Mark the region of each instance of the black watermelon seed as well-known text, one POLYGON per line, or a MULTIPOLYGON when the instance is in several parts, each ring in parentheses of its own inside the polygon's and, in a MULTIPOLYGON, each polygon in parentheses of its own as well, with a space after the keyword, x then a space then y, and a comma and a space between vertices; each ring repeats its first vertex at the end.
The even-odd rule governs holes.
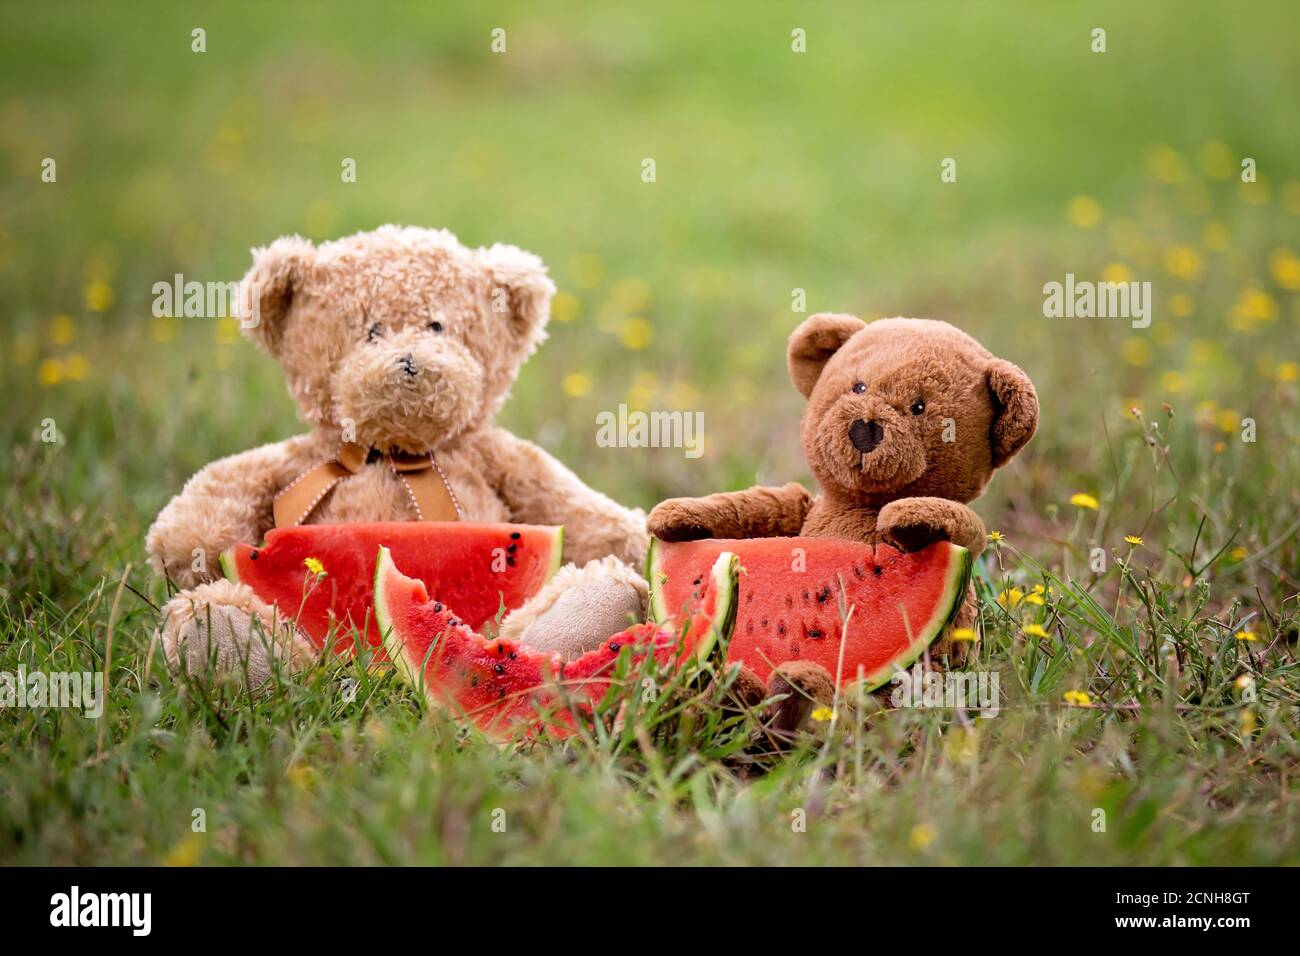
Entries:
POLYGON ((819 629, 813 628, 808 630, 807 635, 809 639, 819 639, 823 636, 823 632, 819 629))
POLYGON ((521 534, 518 532, 512 532, 510 536, 511 540, 518 540, 521 538, 521 534))
POLYGON ((453 628, 459 627, 461 622, 454 618, 450 620, 449 625, 453 628))
POLYGON ((780 622, 778 625, 778 634, 784 636, 786 632, 786 626, 784 622, 780 622))
POLYGON ((873 573, 877 576, 881 575, 883 570, 881 566, 878 565, 873 567, 873 573))
POLYGON ((503 665, 499 662, 494 665, 494 673, 501 674, 505 673, 505 669, 503 665))
POLYGON ((258 550, 253 550, 250 554, 250 560, 256 560, 258 557, 258 550))
POLYGON ((817 600, 819 604, 824 604, 829 598, 831 593, 829 587, 823 587, 823 589, 817 593, 817 600))
POLYGON ((477 687, 479 682, 479 678, 477 674, 471 676, 470 683, 472 687, 477 687))
POLYGON ((515 651, 510 651, 507 657, 511 660, 517 659, 517 655, 515 651))
POLYGON ((512 556, 507 556, 507 564, 512 567, 516 566, 516 559, 512 556))
POLYGON ((498 692, 498 698, 503 700, 506 696, 506 691, 504 687, 501 687, 498 692))
POLYGON ((692 583, 697 586, 701 584, 702 579, 697 577, 692 583))
POLYGON ((443 605, 436 602, 434 606, 434 613, 441 613, 443 610, 443 605))
POLYGON ((802 595, 804 600, 807 601, 811 599, 809 591, 805 590, 802 595))
POLYGON ((856 577, 860 578, 864 577, 861 568, 858 566, 854 565, 853 570, 856 577))
POLYGON ((617 653, 620 649, 620 643, 611 641, 609 645, 609 648, 612 653, 617 653))
POLYGON ((504 653, 504 647, 502 643, 499 642, 497 650, 498 655, 504 653))

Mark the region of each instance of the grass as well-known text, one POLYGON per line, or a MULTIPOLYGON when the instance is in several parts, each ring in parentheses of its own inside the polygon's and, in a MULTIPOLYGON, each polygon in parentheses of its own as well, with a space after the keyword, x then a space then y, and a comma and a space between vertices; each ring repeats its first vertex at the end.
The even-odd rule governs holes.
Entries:
POLYGON ((393 8, 388 16, 345 6, 317 18, 287 6, 205 9, 169 4, 0 12, 0 303, 0 670, 108 670, 105 717, 9 707, 0 714, 0 860, 22 863, 1300 863, 1298 618, 1300 211, 1300 132, 1278 92, 1300 85, 1294 15, 1285 3, 1256 4, 1247 17, 1212 4, 1091 4, 1086 12, 1031 4, 753 6, 743 19, 682 2, 640 13, 531 5, 393 8), (260 700, 170 676, 151 640, 163 588, 143 566, 143 529, 189 474, 213 458, 291 434, 298 427, 275 368, 221 323, 151 317, 151 284, 170 277, 237 279, 251 246, 296 230, 318 240, 392 220, 451 227, 468 242, 514 241, 543 255, 563 292, 550 341, 526 368, 502 421, 551 449, 593 485, 643 508, 665 496, 808 478, 797 443, 798 401, 783 372, 793 288, 816 309, 948 317, 1030 372, 1043 404, 1041 433, 975 505, 1003 538, 976 568, 983 609, 972 667, 997 671, 1003 696, 997 718, 849 705, 786 756, 752 753, 750 718, 723 719, 710 691, 676 690, 671 717, 634 708, 619 729, 558 744, 492 745, 421 704, 391 676, 330 660, 260 700), (1122 321, 1044 319, 1041 287, 1070 273, 1153 281, 1156 318, 1145 331, 1122 321), (596 448, 594 415, 620 403, 705 410, 706 454, 596 448), (488 52, 489 30, 507 27, 506 55, 488 52), (792 27, 807 29, 808 54, 788 52, 792 27), (1091 54, 1089 31, 1107 27, 1108 53, 1091 54), (339 182, 341 158, 357 158, 358 183, 339 182), (958 182, 940 183, 939 161, 957 158, 958 182), (1256 160, 1259 181, 1239 182, 1240 158, 1256 160), (190 53, 190 30, 202 25, 209 52, 190 53), (57 183, 39 181, 42 158, 57 159, 57 183), (640 181, 644 157, 656 158, 657 182, 640 181))

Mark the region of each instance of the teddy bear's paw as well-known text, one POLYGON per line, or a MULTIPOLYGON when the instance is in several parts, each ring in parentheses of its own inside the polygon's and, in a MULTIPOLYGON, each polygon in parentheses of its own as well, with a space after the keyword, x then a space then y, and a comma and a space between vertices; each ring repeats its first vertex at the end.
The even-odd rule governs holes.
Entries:
POLYGON ((900 499, 884 505, 877 519, 876 531, 884 542, 904 552, 915 552, 938 542, 952 540, 953 533, 943 515, 930 513, 926 508, 917 503, 920 499, 900 499))
POLYGON ((315 647, 247 588, 226 580, 219 580, 178 594, 164 607, 161 640, 167 663, 174 669, 182 669, 192 677, 207 677, 224 680, 246 681, 250 689, 264 685, 276 670, 291 672, 310 666, 316 656, 315 647))
POLYGON ((566 659, 572 659, 598 647, 605 639, 644 619, 648 587, 641 575, 615 557, 609 556, 581 566, 566 565, 530 600, 510 614, 502 623, 500 636, 539 651, 558 653, 566 659))
POLYGON ((788 742, 797 735, 814 709, 833 705, 836 684, 830 673, 822 666, 812 661, 796 660, 779 665, 770 676, 767 687, 767 696, 783 698, 770 704, 766 713, 766 728, 771 737, 779 742, 788 742))
POLYGON ((646 520, 646 527, 650 534, 664 541, 678 541, 693 540, 714 537, 695 499, 685 498, 665 500, 653 508, 646 520))

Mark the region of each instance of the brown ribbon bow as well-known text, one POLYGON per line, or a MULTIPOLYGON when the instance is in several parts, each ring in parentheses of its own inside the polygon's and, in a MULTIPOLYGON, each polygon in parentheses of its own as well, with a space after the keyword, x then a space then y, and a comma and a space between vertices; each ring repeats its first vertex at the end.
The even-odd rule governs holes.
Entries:
POLYGON ((336 459, 317 465, 301 474, 276 496, 272 505, 275 527, 289 527, 301 524, 339 483, 357 474, 371 461, 382 461, 388 465, 404 486, 416 511, 418 521, 452 521, 460 519, 460 507, 441 469, 431 454, 416 455, 400 452, 381 453, 352 442, 341 442, 336 459))

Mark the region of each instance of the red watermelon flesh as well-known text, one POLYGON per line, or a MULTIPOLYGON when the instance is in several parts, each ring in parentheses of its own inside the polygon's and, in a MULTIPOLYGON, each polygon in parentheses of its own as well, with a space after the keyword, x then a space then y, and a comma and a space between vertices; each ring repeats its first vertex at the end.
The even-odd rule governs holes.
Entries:
MULTIPOLYGON (((483 636, 470 627, 450 606, 431 597, 424 583, 399 571, 392 551, 381 548, 374 572, 375 611, 388 656, 406 681, 420 691, 427 703, 467 717, 491 737, 507 738, 519 730, 562 737, 575 731, 575 716, 587 716, 609 690, 616 663, 624 647, 631 647, 634 662, 651 653, 664 665, 681 655, 677 631, 651 623, 637 624, 603 641, 599 647, 567 662, 558 654, 535 651, 517 642, 483 636)), ((721 556, 709 570, 710 587, 705 589, 685 625, 697 635, 725 637, 725 621, 734 607, 736 561, 733 555, 721 556)))
POLYGON ((322 648, 331 640, 334 651, 344 653, 354 649, 354 631, 364 631, 369 645, 378 648, 382 643, 372 607, 375 556, 381 547, 389 548, 401 564, 454 607, 461 620, 477 630, 494 619, 503 603, 507 611, 517 608, 538 591, 560 565, 564 529, 557 527, 498 523, 439 522, 394 522, 333 525, 309 525, 271 530, 262 546, 239 544, 221 554, 224 576, 247 585, 262 599, 272 604, 322 648), (322 577, 310 568, 317 562, 325 570, 322 577))
POLYGON ((902 553, 891 547, 827 538, 763 538, 755 539, 710 539, 672 543, 652 540, 647 560, 647 575, 652 590, 651 615, 655 621, 671 622, 684 602, 689 601, 694 584, 721 552, 737 553, 741 567, 736 621, 725 659, 742 662, 764 681, 775 667, 789 660, 810 660, 821 665, 844 686, 861 678, 870 690, 885 684, 897 669, 908 667, 942 632, 962 605, 972 564, 968 550, 943 541, 914 553, 902 553), (841 580, 846 608, 852 607, 841 663, 841 580))

